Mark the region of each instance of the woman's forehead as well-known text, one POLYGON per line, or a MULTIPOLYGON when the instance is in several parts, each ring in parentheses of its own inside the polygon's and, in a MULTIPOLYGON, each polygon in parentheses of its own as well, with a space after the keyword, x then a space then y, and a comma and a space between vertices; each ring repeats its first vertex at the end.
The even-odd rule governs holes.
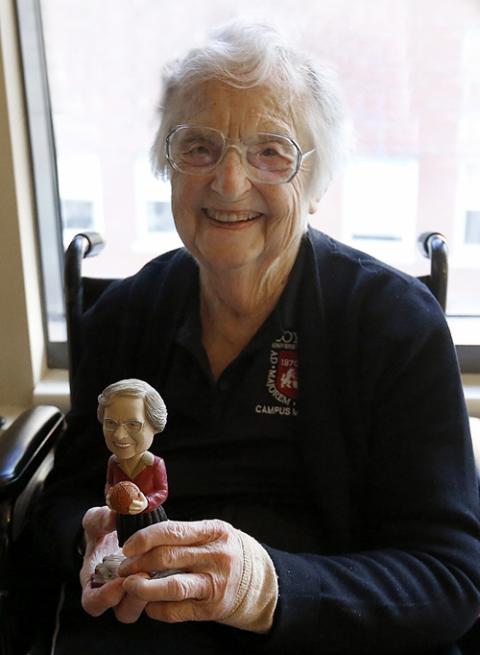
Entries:
POLYGON ((222 130, 232 138, 256 131, 269 131, 292 135, 300 131, 300 127, 295 124, 294 115, 289 97, 279 90, 265 85, 242 89, 236 88, 218 81, 206 81, 177 97, 176 102, 179 110, 173 112, 177 124, 202 125, 222 130))
POLYGON ((127 395, 114 395, 104 410, 107 414, 127 412, 131 412, 144 413, 144 401, 142 397, 127 395))

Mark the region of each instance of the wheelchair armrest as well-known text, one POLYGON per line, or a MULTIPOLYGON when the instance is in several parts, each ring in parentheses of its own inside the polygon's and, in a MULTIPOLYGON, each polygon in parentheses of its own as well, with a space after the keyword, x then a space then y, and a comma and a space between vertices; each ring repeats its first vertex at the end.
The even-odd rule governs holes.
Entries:
POLYGON ((44 405, 31 408, 20 415, 0 436, 0 497, 19 493, 23 490, 50 450, 63 429, 63 414, 56 407, 44 405))

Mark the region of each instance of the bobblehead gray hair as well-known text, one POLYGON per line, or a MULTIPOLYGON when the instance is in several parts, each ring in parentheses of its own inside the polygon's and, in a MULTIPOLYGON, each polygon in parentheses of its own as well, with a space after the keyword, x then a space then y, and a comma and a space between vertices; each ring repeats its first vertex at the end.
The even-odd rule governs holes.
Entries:
POLYGON ((171 63, 164 69, 163 90, 160 106, 160 123, 151 152, 152 167, 156 175, 169 176, 170 172, 166 157, 165 140, 169 131, 176 126, 181 108, 181 94, 190 93, 203 82, 217 80, 237 88, 248 88, 265 85, 277 92, 281 98, 290 103, 299 131, 304 131, 312 143, 302 144, 304 150, 315 148, 313 155, 314 167, 312 179, 313 189, 321 194, 325 191, 334 175, 346 159, 350 144, 350 129, 345 114, 336 76, 331 67, 318 63, 292 46, 274 28, 261 24, 249 24, 234 22, 212 33, 210 39, 203 48, 191 49, 184 58, 171 63))
POLYGON ((165 427, 167 418, 167 410, 164 401, 156 389, 144 381, 132 378, 119 381, 107 386, 98 397, 97 419, 103 423, 105 409, 110 403, 115 396, 129 396, 137 398, 143 398, 146 419, 157 433, 163 431, 165 427))

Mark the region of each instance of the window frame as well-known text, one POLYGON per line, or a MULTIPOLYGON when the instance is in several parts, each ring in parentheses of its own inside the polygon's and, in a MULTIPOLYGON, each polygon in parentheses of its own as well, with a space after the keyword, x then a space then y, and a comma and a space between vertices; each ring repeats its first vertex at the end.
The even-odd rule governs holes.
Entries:
MULTIPOLYGON (((55 341, 50 338, 48 318, 52 313, 64 315, 65 307, 63 292, 63 261, 64 253, 62 229, 61 206, 57 168, 55 139, 49 92, 48 75, 42 26, 40 0, 15 0, 20 45, 32 162, 33 181, 36 203, 38 236, 41 262, 43 318, 48 368, 68 368, 67 341, 55 341)), ((461 340, 455 344, 462 373, 480 374, 480 345, 467 339, 465 343, 461 340)), ((461 333, 480 334, 480 316, 446 316, 449 324, 460 328, 451 331, 461 333)))
POLYGON ((32 164, 33 183, 36 207, 37 231, 40 253, 42 288, 43 322, 47 356, 47 364, 49 368, 68 368, 67 342, 51 340, 49 335, 48 316, 53 313, 64 317, 65 309, 63 290, 63 252, 62 227, 54 132, 52 118, 40 5, 38 0, 16 0, 16 13, 20 47, 32 164))

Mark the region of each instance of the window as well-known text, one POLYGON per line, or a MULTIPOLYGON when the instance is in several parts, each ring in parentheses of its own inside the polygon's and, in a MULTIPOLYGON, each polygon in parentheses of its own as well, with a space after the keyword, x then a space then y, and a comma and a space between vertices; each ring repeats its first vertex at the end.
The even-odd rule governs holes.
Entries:
POLYGON ((73 153, 67 156, 59 156, 57 162, 59 186, 60 206, 62 221, 63 244, 66 248, 76 233, 84 231, 93 231, 102 232, 104 224, 102 206, 102 184, 100 164, 98 157, 94 154, 73 153))
POLYGON ((136 203, 135 208, 135 239, 132 245, 132 251, 148 259, 152 257, 152 253, 156 254, 177 248, 182 245, 175 228, 170 203, 170 185, 168 181, 156 179, 152 174, 148 158, 145 156, 137 158, 134 164, 135 188, 136 203))
POLYGON ((161 232, 170 231, 172 228, 172 217, 168 201, 151 201, 147 203, 147 229, 149 233, 154 234, 161 232))
POLYGON ((154 255, 179 245, 170 212, 168 183, 154 179, 149 170, 148 156, 156 125, 155 113, 162 65, 201 41, 210 27, 238 16, 278 23, 309 51, 332 62, 339 72, 356 134, 356 150, 345 173, 332 184, 311 222, 318 228, 417 276, 429 266, 416 247, 416 237, 424 231, 439 230, 446 235, 450 250, 449 316, 460 317, 463 338, 466 325, 475 325, 468 343, 480 345, 480 296, 480 6, 473 0, 305 0, 298 12, 289 0, 245 0, 240 4, 234 0, 180 0, 174 3, 142 0, 17 0, 21 29, 44 260, 51 352, 56 352, 55 339, 61 338, 61 244, 76 231, 92 227, 103 234, 108 244, 101 257, 84 262, 87 274, 112 277, 129 275, 154 255))
POLYGON ((480 263, 478 256, 480 248, 480 165, 467 163, 460 168, 459 174, 458 197, 458 210, 459 214, 458 227, 461 232, 459 238, 462 256, 468 258, 472 267, 480 267, 480 263))
POLYGON ((61 199, 61 211, 63 219, 64 232, 74 232, 85 230, 94 230, 93 209, 93 203, 89 201, 81 200, 61 199))
POLYGON ((416 208, 418 189, 418 162, 414 159, 406 157, 364 156, 353 159, 345 172, 342 187, 342 229, 341 239, 382 259, 396 260, 397 266, 411 263, 415 256, 416 226, 416 208), (398 198, 395 190, 402 187, 402 194, 398 198))
POLYGON ((465 242, 467 245, 471 244, 480 245, 480 211, 467 211, 465 216, 466 220, 465 233, 465 242))

